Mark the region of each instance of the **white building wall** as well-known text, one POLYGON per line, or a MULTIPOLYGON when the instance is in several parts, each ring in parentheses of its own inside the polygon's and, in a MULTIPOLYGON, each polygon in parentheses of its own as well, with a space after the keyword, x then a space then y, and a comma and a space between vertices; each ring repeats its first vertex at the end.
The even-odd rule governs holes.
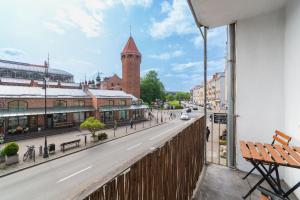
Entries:
MULTIPOLYGON (((292 138, 291 145, 300 146, 300 0, 292 0, 288 2, 286 13, 285 36, 285 68, 284 74, 285 84, 284 89, 285 107, 285 111, 284 115, 285 119, 285 130, 292 138)), ((285 168, 285 180, 289 185, 293 185, 300 180, 300 170, 285 168)), ((300 197, 300 188, 296 192, 299 199, 300 197)))
POLYGON ((237 135, 236 139, 237 153, 237 168, 246 171, 252 168, 249 163, 244 160, 240 154, 239 143, 240 140, 246 140, 270 143, 272 139, 275 129, 284 130, 284 119, 283 78, 283 71, 284 58, 283 54, 284 40, 284 11, 274 11, 271 13, 259 16, 237 22, 236 39, 236 91, 236 114, 240 116, 237 119, 237 135))

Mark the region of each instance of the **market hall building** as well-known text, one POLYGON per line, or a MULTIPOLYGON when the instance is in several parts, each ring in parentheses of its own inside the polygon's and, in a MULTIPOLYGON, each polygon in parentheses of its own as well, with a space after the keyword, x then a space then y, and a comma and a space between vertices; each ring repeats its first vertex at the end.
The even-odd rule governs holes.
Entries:
MULTIPOLYGON (((49 68, 47 62, 43 65, 36 65, 25 63, 4 60, 0 60, 0 135, 7 137, 18 134, 20 135, 33 132, 37 132, 45 130, 55 130, 60 128, 73 127, 77 126, 89 116, 93 116, 108 125, 113 124, 115 119, 119 123, 127 123, 130 119, 137 120, 144 120, 144 113, 147 108, 139 98, 139 93, 133 93, 133 87, 127 93, 126 86, 121 90, 115 90, 101 89, 101 82, 100 77, 96 77, 96 81, 86 81, 82 83, 75 83, 72 74, 63 70, 49 68), (133 95, 137 94, 138 98, 133 95)), ((122 78, 126 80, 125 76, 133 77, 128 70, 122 78)), ((135 75, 139 68, 139 62, 136 70, 133 70, 135 75)), ((132 37, 128 40, 132 43, 132 37)), ((121 66, 126 68, 129 66, 121 66)))

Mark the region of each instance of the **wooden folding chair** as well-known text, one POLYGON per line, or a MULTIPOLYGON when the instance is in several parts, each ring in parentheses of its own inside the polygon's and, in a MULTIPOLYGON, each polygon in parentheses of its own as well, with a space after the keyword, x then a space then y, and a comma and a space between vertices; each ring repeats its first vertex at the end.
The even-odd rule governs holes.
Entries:
MULTIPOLYGON (((272 138, 273 138, 273 140, 271 144, 274 145, 276 143, 278 143, 282 145, 288 146, 290 141, 291 141, 292 138, 284 133, 278 130, 275 130, 275 133, 272 138)), ((255 169, 255 167, 253 167, 246 175, 246 176, 241 179, 246 179, 255 169)))

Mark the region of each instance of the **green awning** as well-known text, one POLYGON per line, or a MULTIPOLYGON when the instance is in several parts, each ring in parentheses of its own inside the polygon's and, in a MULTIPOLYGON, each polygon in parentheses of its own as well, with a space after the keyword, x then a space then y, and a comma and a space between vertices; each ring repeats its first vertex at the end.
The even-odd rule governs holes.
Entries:
POLYGON ((146 105, 136 105, 124 106, 118 105, 120 106, 100 106, 99 108, 99 112, 115 111, 128 110, 134 110, 142 109, 146 109, 150 108, 146 105))
MULTIPOLYGON (((20 116, 39 115, 44 115, 45 113, 45 109, 43 108, 28 108, 30 109, 14 110, 0 109, 0 117, 11 117, 20 116)), ((79 107, 63 107, 47 108, 47 114, 66 113, 84 112, 89 111, 94 111, 94 108, 90 106, 88 107, 83 107, 77 106, 79 107)))

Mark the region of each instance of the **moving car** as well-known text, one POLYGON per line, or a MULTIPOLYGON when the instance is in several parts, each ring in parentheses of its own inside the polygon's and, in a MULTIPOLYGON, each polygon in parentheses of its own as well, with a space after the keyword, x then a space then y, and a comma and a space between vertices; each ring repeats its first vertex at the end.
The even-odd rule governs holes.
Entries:
POLYGON ((186 111, 186 113, 190 113, 191 112, 191 108, 188 108, 186 111))
POLYGON ((190 118, 188 114, 187 113, 183 113, 180 118, 182 120, 189 120, 190 118))
POLYGON ((198 107, 193 107, 193 110, 198 110, 198 107))

